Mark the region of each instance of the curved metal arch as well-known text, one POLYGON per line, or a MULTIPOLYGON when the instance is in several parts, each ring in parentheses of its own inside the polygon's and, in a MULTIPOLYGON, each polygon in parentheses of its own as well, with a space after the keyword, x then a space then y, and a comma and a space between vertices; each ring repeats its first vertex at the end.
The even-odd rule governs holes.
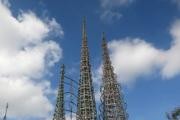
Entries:
POLYGON ((77 100, 78 98, 79 97, 74 94, 70 92, 64 92, 64 95, 68 94, 73 95, 77 100))
POLYGON ((78 85, 80 84, 75 80, 65 75, 64 77, 72 81, 78 85))

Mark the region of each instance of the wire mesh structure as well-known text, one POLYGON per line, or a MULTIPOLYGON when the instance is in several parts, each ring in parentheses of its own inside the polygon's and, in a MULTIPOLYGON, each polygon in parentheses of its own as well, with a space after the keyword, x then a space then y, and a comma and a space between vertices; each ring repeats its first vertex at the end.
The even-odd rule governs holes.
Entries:
POLYGON ((102 81, 101 94, 101 98, 100 113, 99 119, 104 120, 127 120, 128 116, 126 112, 126 105, 123 99, 123 95, 121 91, 121 86, 118 84, 117 79, 112 66, 111 63, 108 51, 106 40, 104 33, 103 34, 102 42, 103 56, 103 74, 102 81))
POLYGON ((75 80, 67 76, 66 77, 65 70, 65 66, 64 63, 61 67, 61 76, 58 92, 56 105, 55 112, 53 118, 53 120, 76 120, 77 114, 76 116, 77 110, 77 100, 78 96, 77 95, 78 91, 78 87, 79 83, 75 80))
POLYGON ((96 120, 97 118, 96 105, 94 95, 94 91, 92 83, 91 67, 89 58, 89 54, 87 42, 86 24, 85 17, 83 21, 82 35, 82 39, 81 54, 80 72, 80 78, 78 94, 78 106, 77 115, 80 116, 81 116, 82 120, 96 120))
POLYGON ((78 118, 77 113, 77 103, 78 95, 77 97, 78 93, 78 87, 79 83, 75 80, 65 75, 66 81, 65 83, 64 81, 64 85, 66 86, 65 94, 64 92, 65 98, 65 102, 64 100, 65 106, 65 111, 66 115, 65 115, 67 120, 76 120, 77 116, 78 118))

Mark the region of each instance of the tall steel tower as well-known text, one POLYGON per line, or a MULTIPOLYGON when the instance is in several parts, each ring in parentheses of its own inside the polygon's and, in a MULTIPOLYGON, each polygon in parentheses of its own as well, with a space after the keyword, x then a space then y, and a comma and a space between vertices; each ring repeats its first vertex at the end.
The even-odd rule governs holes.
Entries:
POLYGON ((102 119, 105 120, 127 120, 127 115, 124 104, 123 97, 121 91, 120 85, 118 85, 118 83, 116 79, 116 76, 113 69, 109 55, 108 49, 107 46, 106 39, 104 33, 103 34, 102 42, 103 58, 103 69, 102 86, 101 90, 102 96, 101 95, 102 107, 102 111, 101 109, 102 119))
POLYGON ((65 68, 64 63, 61 67, 61 78, 60 82, 59 87, 57 98, 57 101, 55 111, 53 118, 53 120, 65 120, 64 104, 64 80, 65 68))
POLYGON ((89 60, 89 54, 87 42, 86 24, 85 17, 83 20, 82 34, 82 38, 81 55, 80 72, 80 77, 78 93, 77 115, 77 119, 80 120, 96 120, 97 115, 96 110, 95 100, 94 95, 94 91, 92 83, 91 66, 89 60))

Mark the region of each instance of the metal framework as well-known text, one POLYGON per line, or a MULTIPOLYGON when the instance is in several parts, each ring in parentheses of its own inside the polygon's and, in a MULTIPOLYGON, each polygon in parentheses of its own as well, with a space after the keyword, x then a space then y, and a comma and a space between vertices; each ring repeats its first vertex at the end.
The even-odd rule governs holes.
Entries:
POLYGON ((106 40, 104 33, 103 34, 102 42, 103 58, 103 74, 102 79, 101 96, 101 101, 100 110, 101 112, 100 119, 105 120, 127 120, 126 105, 123 99, 123 95, 121 91, 121 87, 118 83, 116 79, 116 76, 114 72, 113 68, 111 64, 111 62, 108 51, 106 40))
POLYGON ((69 85, 69 90, 67 90, 64 94, 66 99, 65 100, 66 105, 64 106, 66 107, 65 110, 65 111, 68 115, 69 116, 68 119, 72 120, 76 120, 76 118, 77 114, 76 116, 77 108, 76 110, 77 104, 77 97, 78 99, 77 94, 78 88, 77 90, 78 86, 78 82, 75 81, 77 80, 74 80, 71 78, 65 75, 64 77, 68 80, 70 81, 68 82, 64 82, 64 83, 67 87, 67 89, 69 85))
POLYGON ((82 39, 81 54, 80 77, 79 87, 78 94, 78 106, 77 115, 81 117, 82 120, 96 120, 97 118, 96 105, 94 95, 94 91, 92 83, 91 66, 89 60, 89 54, 87 42, 86 26, 86 22, 84 17, 83 23, 82 34, 82 39))
POLYGON ((65 71, 65 67, 64 63, 61 67, 61 75, 59 87, 58 91, 57 100, 55 111, 53 118, 53 120, 66 120, 67 118, 71 120, 75 120, 77 115, 76 116, 77 111, 76 106, 77 108, 77 103, 78 95, 77 97, 78 87, 79 83, 75 80, 67 76, 66 77, 65 71))
POLYGON ((53 120, 65 120, 64 104, 64 80, 65 68, 64 63, 61 67, 61 78, 60 82, 59 87, 57 98, 57 101, 55 111, 53 118, 53 120))
POLYGON ((116 79, 116 76, 113 70, 110 59, 108 51, 107 44, 105 39, 105 35, 103 33, 103 41, 102 45, 103 51, 103 74, 102 81, 103 81, 101 89, 101 97, 100 114, 98 118, 97 117, 96 105, 95 101, 94 90, 92 83, 91 67, 89 57, 89 52, 87 42, 86 24, 85 17, 83 21, 82 34, 81 59, 80 64, 80 78, 79 82, 65 75, 65 67, 66 66, 62 65, 61 70, 61 78, 59 86, 56 106, 54 115, 53 120, 65 120, 66 118, 66 114, 68 111, 68 120, 98 120, 96 119, 105 120, 127 120, 126 105, 123 99, 123 95, 121 91, 121 88, 116 79), (65 80, 65 79, 69 80, 69 82, 65 80))

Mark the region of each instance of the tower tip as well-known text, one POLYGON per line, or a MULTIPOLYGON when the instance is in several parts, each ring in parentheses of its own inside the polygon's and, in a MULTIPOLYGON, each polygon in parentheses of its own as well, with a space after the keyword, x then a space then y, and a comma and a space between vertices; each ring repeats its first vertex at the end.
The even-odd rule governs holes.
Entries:
POLYGON ((82 19, 83 25, 84 29, 85 28, 86 22, 86 16, 83 16, 83 21, 82 19))
POLYGON ((83 16, 83 22, 87 21, 86 20, 86 16, 83 16))
POLYGON ((102 32, 102 38, 105 38, 105 32, 102 32))
POLYGON ((105 32, 103 32, 102 35, 102 41, 104 45, 106 43, 106 39, 105 32))
POLYGON ((82 23, 82 32, 83 38, 86 37, 86 17, 84 15, 82 23))

